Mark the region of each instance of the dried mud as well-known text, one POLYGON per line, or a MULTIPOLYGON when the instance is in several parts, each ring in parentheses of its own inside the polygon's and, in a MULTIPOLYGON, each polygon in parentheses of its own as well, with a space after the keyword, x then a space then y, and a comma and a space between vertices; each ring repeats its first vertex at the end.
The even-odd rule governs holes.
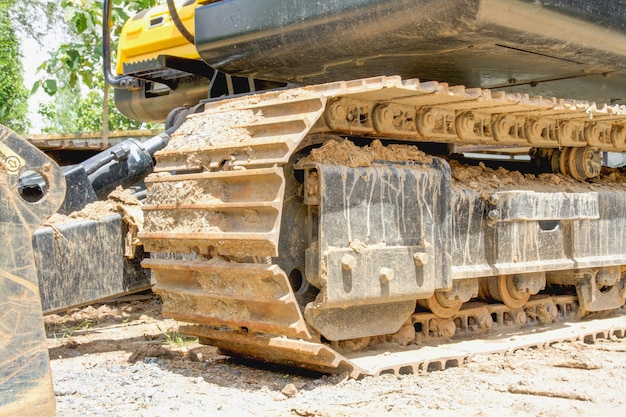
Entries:
POLYGON ((143 220, 141 209, 141 203, 137 198, 133 196, 131 190, 118 187, 111 192, 106 200, 98 201, 89 204, 82 209, 67 215, 56 213, 47 220, 43 225, 53 225, 75 220, 98 220, 110 214, 127 214, 132 215, 136 222, 140 225, 143 220))
POLYGON ((183 210, 179 211, 172 210, 168 211, 151 211, 145 214, 144 231, 149 232, 169 232, 173 233, 177 232, 186 233, 219 233, 226 229, 231 229, 229 219, 224 214, 217 212, 189 211, 183 210))
POLYGON ((334 165, 343 165, 355 168, 358 167, 367 167, 372 165, 376 161, 407 162, 422 162, 427 163, 432 161, 432 157, 421 151, 416 146, 391 144, 384 146, 380 140, 375 140, 369 145, 361 148, 345 138, 344 140, 331 140, 326 142, 319 148, 313 149, 308 156, 300 160, 300 164, 318 163, 322 163, 334 165))
POLYGON ((158 182, 152 183, 149 187, 149 191, 147 202, 148 205, 157 204, 163 205, 206 204, 218 203, 224 201, 229 192, 227 186, 223 182, 217 181, 210 182, 206 181, 201 181, 182 180, 173 185, 170 183, 162 183, 158 182))
MULTIPOLYGON (((542 191, 579 192, 592 191, 601 188, 618 188, 626 186, 626 174, 624 169, 603 168, 600 177, 580 182, 566 175, 549 173, 536 174, 526 174, 501 167, 497 168, 490 168, 480 161, 475 165, 464 164, 454 159, 449 160, 453 186, 471 188, 485 193, 500 190, 524 189, 542 191)), ((348 140, 328 140, 319 148, 313 149, 309 155, 299 161, 300 166, 312 163, 321 163, 354 167, 367 167, 379 161, 429 163, 434 158, 420 150, 417 145, 393 144, 385 146, 379 140, 375 140, 368 146, 360 147, 348 140)))
POLYGON ((251 139, 251 134, 248 126, 258 122, 262 119, 262 113, 250 110, 234 110, 224 113, 207 112, 189 116, 186 120, 172 136, 166 150, 167 153, 182 151, 192 151, 218 145, 232 143, 240 143, 251 139))
POLYGON ((108 215, 115 214, 119 214, 126 225, 127 231, 125 238, 125 256, 129 258, 134 258, 136 246, 142 245, 137 237, 138 232, 143 229, 144 219, 141 202, 132 194, 131 190, 118 187, 110 193, 107 200, 97 201, 89 204, 81 210, 66 215, 55 213, 41 225, 52 227, 54 230, 58 225, 74 221, 89 220, 97 221, 108 215))
POLYGON ((584 192, 602 189, 616 189, 626 187, 626 176, 623 169, 603 168, 600 176, 586 181, 578 181, 568 176, 550 173, 534 174, 523 174, 517 171, 511 171, 501 167, 496 169, 487 167, 482 161, 476 165, 467 165, 453 160, 449 162, 452 174, 453 185, 466 187, 486 192, 501 190, 526 189, 540 191, 569 192, 584 192))

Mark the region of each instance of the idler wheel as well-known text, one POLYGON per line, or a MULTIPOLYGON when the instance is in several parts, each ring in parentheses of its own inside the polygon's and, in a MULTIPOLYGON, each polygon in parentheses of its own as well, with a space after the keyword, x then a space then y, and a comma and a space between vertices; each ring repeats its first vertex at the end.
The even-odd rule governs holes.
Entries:
POLYGON ((584 148, 572 148, 569 153, 568 158, 568 172, 575 180, 583 181, 589 178, 596 178, 600 173, 602 162, 602 154, 598 149, 589 147, 584 148))

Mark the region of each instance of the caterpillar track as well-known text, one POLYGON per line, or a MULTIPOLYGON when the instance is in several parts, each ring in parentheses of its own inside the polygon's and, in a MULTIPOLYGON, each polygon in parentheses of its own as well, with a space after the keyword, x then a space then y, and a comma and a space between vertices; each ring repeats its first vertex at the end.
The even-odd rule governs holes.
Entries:
MULTIPOLYGON (((158 152, 155 173, 147 178, 148 200, 144 208, 145 226, 139 237, 153 257, 142 264, 153 271, 164 314, 185 323, 181 330, 230 354, 333 373, 347 372, 353 377, 391 372, 400 374, 456 366, 473 354, 513 350, 565 340, 624 337, 626 322, 622 307, 626 296, 622 265, 626 265, 626 189, 618 173, 601 172, 601 151, 626 151, 626 107, 501 93, 395 77, 378 77, 263 93, 207 103, 204 112, 189 116, 164 150, 158 152), (436 143, 532 147, 533 160, 559 174, 528 175, 497 188, 489 185, 478 175, 468 182, 460 181, 455 158, 431 156, 416 150, 436 143)), ((483 168, 492 177, 503 174, 483 168)))

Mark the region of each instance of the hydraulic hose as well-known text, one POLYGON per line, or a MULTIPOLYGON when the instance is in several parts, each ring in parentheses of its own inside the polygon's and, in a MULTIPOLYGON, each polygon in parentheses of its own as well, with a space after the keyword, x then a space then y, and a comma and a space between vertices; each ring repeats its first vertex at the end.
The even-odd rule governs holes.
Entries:
POLYGON ((110 30, 111 0, 103 0, 103 7, 102 30, 103 52, 103 69, 105 81, 113 87, 125 89, 136 87, 136 80, 134 77, 122 76, 114 76, 111 69, 111 51, 110 30))
POLYGON ((179 16, 174 3, 174 0, 167 0, 168 10, 173 22, 177 29, 188 42, 195 45, 195 41, 194 37, 187 29, 183 24, 179 16))

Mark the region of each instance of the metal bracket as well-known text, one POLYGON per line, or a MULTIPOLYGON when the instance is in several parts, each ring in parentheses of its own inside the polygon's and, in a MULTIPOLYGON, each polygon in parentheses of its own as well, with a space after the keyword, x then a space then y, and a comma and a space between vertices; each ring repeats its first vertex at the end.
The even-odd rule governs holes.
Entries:
POLYGON ((598 193, 594 192, 576 193, 521 191, 517 190, 498 192, 489 195, 488 200, 489 205, 486 213, 488 222, 491 226, 498 222, 521 221, 564 220, 599 219, 599 212, 598 193))

